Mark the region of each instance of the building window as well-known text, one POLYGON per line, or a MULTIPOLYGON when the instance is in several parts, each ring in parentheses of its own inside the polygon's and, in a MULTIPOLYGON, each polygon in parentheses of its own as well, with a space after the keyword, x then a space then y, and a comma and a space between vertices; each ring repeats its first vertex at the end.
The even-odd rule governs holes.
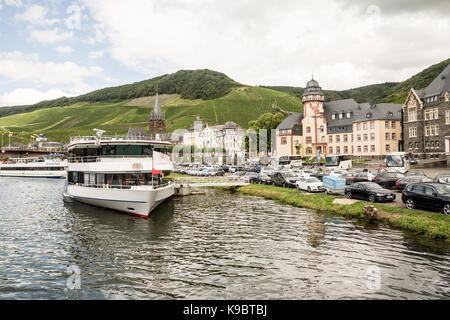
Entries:
POLYGON ((364 122, 363 125, 363 130, 367 130, 368 127, 367 122, 364 122))
POLYGON ((348 142, 348 135, 344 135, 343 137, 343 141, 346 142, 348 142))
POLYGON ((390 145, 386 145, 386 152, 390 152, 390 145))
POLYGON ((368 134, 364 134, 363 137, 364 141, 368 141, 368 134))
POLYGON ((351 118, 351 112, 347 112, 347 118, 351 118))
POLYGON ((311 144, 312 142, 312 137, 306 137, 305 141, 306 143, 307 144, 311 144))
POLYGON ((396 129, 396 122, 394 121, 391 122, 391 127, 392 129, 396 129))
POLYGON ((371 129, 375 129, 375 122, 373 121, 370 122, 370 127, 371 129))
POLYGON ((333 143, 333 136, 331 135, 329 135, 329 143, 333 143))
POLYGON ((435 126, 430 126, 429 129, 430 130, 429 133, 430 136, 434 136, 435 134, 435 126))
POLYGON ((358 153, 361 153, 361 146, 358 146, 357 151, 358 149, 358 153))
POLYGON ((412 150, 413 146, 413 145, 410 141, 409 146, 409 150, 412 150))
POLYGON ((386 133, 385 136, 385 140, 390 140, 390 133, 386 133))
POLYGON ((368 147, 366 144, 364 147, 364 153, 368 153, 368 147))
POLYGON ((450 124, 450 110, 446 110, 445 113, 445 120, 446 122, 444 123, 449 124, 450 124))
POLYGON ((332 120, 335 120, 336 118, 336 114, 332 114, 332 120))
POLYGON ((336 135, 336 143, 340 143, 340 135, 336 135))
POLYGON ((354 152, 354 146, 352 146, 352 155, 354 152))
POLYGON ((352 133, 351 137, 351 141, 354 142, 354 135, 352 133))
POLYGON ((281 139, 281 143, 282 145, 286 145, 287 143, 287 138, 286 137, 282 137, 281 139))
POLYGON ((329 147, 329 154, 333 154, 333 147, 329 147))
POLYGON ((416 121, 417 119, 417 109, 416 107, 414 108, 410 108, 408 111, 408 121, 416 121))
POLYGON ((428 150, 430 146, 430 142, 428 140, 426 143, 426 147, 428 150))
POLYGON ((361 130, 361 125, 359 122, 357 125, 357 129, 358 131, 361 130))
POLYGON ((371 133, 371 141, 375 141, 375 134, 373 133, 371 133))
POLYGON ((307 127, 306 129, 306 133, 311 133, 311 127, 307 127))
POLYGON ((418 142, 415 142, 415 149, 418 149, 419 147, 419 146, 418 142))
POLYGON ((343 119, 344 114, 343 113, 339 113, 339 119, 343 119))
POLYGON ((435 125, 435 135, 438 136, 439 134, 439 125, 435 125))
POLYGON ((437 120, 438 120, 439 116, 439 111, 438 113, 439 109, 437 108, 435 108, 434 111, 434 119, 437 120))
POLYGON ((374 153, 375 153, 375 145, 371 145, 371 152, 374 153))
POLYGON ((388 129, 390 128, 390 124, 389 121, 385 121, 385 128, 388 129))
POLYGON ((344 146, 344 154, 348 154, 348 146, 344 146))
POLYGON ((338 145, 336 148, 336 153, 339 154, 340 154, 340 148, 338 145))
POLYGON ((396 139, 396 133, 392 133, 392 140, 395 141, 396 139))
POLYGON ((436 141, 436 148, 440 148, 440 142, 438 141, 436 141))
POLYGON ((359 133, 357 136, 357 141, 360 142, 361 140, 361 136, 359 133))
POLYGON ((321 142, 324 143, 326 142, 326 137, 324 136, 321 137, 321 142))

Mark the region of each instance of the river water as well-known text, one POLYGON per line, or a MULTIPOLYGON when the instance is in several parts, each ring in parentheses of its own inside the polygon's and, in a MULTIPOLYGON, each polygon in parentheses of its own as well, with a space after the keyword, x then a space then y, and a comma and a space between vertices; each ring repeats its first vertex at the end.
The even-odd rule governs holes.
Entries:
POLYGON ((74 202, 66 204, 61 195, 65 181, 0 178, 0 299, 351 299, 450 299, 450 248, 445 242, 421 237, 375 224, 367 224, 327 214, 321 214, 260 198, 216 190, 208 190, 206 194, 172 199, 162 205, 146 220, 74 202))

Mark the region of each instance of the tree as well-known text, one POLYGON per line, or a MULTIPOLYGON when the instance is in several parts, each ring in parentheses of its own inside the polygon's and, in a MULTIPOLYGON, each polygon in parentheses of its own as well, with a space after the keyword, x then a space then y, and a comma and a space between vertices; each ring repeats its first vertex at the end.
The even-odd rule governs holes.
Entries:
MULTIPOLYGON (((256 131, 258 138, 258 149, 260 148, 259 133, 261 129, 267 130, 267 150, 270 151, 271 149, 271 131, 277 128, 285 118, 285 115, 279 112, 275 113, 267 113, 262 115, 255 120, 249 122, 249 129, 252 129, 256 131)), ((246 150, 248 151, 249 148, 248 143, 248 138, 246 138, 246 150)))

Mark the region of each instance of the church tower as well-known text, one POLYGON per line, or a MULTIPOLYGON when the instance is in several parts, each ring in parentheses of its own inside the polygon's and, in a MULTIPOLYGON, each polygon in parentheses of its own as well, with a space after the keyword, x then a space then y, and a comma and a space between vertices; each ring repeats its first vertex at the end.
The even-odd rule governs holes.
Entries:
POLYGON ((312 79, 308 83, 303 95, 304 117, 302 120, 302 126, 304 141, 304 146, 303 151, 305 156, 316 156, 325 157, 327 150, 327 135, 326 120, 324 114, 324 94, 319 84, 316 80, 312 79))
POLYGON ((150 138, 155 139, 157 135, 161 135, 165 134, 166 130, 166 123, 165 114, 163 113, 159 104, 158 92, 156 92, 155 106, 154 106, 153 110, 150 115, 149 120, 149 134, 150 138))

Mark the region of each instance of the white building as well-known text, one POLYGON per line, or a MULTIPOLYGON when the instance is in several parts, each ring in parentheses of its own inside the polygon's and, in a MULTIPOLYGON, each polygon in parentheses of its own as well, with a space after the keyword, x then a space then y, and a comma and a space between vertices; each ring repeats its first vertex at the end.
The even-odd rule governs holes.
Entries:
POLYGON ((213 126, 208 126, 207 124, 203 124, 199 121, 197 121, 193 128, 184 133, 183 138, 183 145, 194 146, 198 148, 205 148, 206 150, 210 150, 214 149, 218 151, 224 150, 227 157, 245 157, 245 129, 233 122, 229 121, 223 125, 213 126))

